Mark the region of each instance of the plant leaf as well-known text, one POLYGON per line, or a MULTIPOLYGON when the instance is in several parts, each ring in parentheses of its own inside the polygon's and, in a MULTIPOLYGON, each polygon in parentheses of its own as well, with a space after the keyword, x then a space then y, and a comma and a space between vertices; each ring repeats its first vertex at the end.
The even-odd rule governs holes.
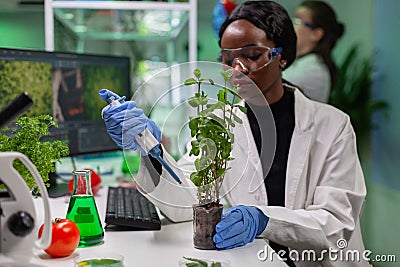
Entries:
POLYGON ((221 72, 221 74, 223 77, 225 81, 227 81, 232 77, 233 73, 233 69, 229 69, 223 72, 221 72))
POLYGON ((197 108, 199 106, 199 102, 198 98, 194 97, 190 97, 188 100, 189 105, 192 107, 197 108))
POLYGON ((247 112, 247 108, 241 105, 235 105, 233 106, 239 108, 240 111, 246 114, 247 112))
POLYGON ((201 71, 199 69, 195 69, 193 72, 193 73, 197 79, 200 79, 201 75, 201 71))
POLYGON ((233 118, 237 123, 242 124, 243 122, 241 118, 239 117, 234 113, 232 113, 233 118))
POLYGON ((199 259, 187 257, 184 256, 183 258, 187 260, 188 260, 202 264, 200 266, 208 267, 206 266, 208 265, 207 262, 199 259))
POLYGON ((190 85, 197 84, 197 81, 193 78, 189 78, 185 80, 184 85, 190 85))

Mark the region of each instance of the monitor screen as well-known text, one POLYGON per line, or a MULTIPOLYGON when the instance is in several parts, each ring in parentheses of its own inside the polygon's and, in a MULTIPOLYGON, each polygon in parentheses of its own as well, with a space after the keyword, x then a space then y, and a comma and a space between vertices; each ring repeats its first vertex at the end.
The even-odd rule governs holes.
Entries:
POLYGON ((0 48, 0 108, 4 107, 23 92, 27 92, 34 104, 24 115, 30 116, 48 114, 52 116, 54 120, 58 122, 59 128, 51 128, 51 135, 45 138, 49 140, 65 140, 68 144, 71 156, 83 154, 94 153, 117 150, 118 148, 108 135, 103 121, 101 117, 101 110, 107 104, 97 95, 100 89, 107 88, 130 99, 131 95, 130 86, 130 59, 125 57, 85 54, 63 53, 32 50, 0 48))

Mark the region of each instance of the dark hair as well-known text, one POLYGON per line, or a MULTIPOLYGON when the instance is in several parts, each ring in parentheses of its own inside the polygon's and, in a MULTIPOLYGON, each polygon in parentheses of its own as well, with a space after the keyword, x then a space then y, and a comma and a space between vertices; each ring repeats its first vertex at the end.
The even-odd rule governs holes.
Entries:
POLYGON ((237 20, 243 19, 248 21, 258 28, 262 29, 266 34, 267 38, 273 42, 278 47, 284 48, 281 54, 283 59, 287 61, 285 68, 290 67, 296 56, 296 46, 297 38, 292 21, 286 10, 282 6, 275 2, 271 1, 248 1, 243 3, 234 9, 221 26, 219 33, 219 45, 221 45, 221 38, 228 25, 237 20))
POLYGON ((324 35, 320 41, 317 44, 313 51, 315 53, 321 56, 324 62, 327 66, 329 70, 331 78, 331 85, 332 89, 336 84, 337 80, 337 69, 331 55, 331 52, 335 45, 338 39, 343 35, 344 31, 344 25, 337 21, 336 15, 334 11, 327 3, 320 1, 305 1, 299 6, 307 8, 311 12, 312 22, 316 27, 321 27, 324 31, 324 35))

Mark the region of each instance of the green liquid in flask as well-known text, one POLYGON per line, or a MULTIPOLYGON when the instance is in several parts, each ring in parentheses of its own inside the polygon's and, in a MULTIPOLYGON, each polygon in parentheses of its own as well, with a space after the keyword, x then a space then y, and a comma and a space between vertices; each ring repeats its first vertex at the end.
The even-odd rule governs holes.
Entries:
POLYGON ((98 213, 97 209, 93 195, 71 195, 70 201, 67 213, 66 218, 75 222, 79 228, 80 234, 80 241, 78 247, 82 248, 102 244, 104 237, 104 233, 98 213))

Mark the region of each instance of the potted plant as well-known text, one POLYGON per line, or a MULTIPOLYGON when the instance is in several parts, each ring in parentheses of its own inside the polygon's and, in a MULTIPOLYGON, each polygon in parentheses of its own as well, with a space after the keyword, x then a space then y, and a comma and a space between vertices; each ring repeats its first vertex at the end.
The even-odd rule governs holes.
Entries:
POLYGON ((212 238, 215 233, 215 227, 221 218, 223 206, 220 202, 220 191, 224 177, 229 168, 226 164, 232 160, 231 153, 234 140, 234 136, 232 130, 236 123, 242 123, 242 120, 233 112, 236 108, 243 112, 247 112, 244 106, 237 104, 239 87, 228 88, 227 84, 233 73, 232 69, 220 73, 224 80, 224 86, 216 85, 212 79, 205 79, 201 77, 201 70, 195 69, 193 73, 195 77, 186 80, 185 85, 193 85, 197 86, 197 90, 194 96, 190 97, 188 100, 189 105, 196 109, 196 115, 189 118, 189 126, 192 138, 189 155, 197 157, 194 162, 196 170, 190 174, 190 178, 197 187, 198 204, 193 205, 193 215, 194 247, 200 249, 214 249, 216 248, 212 238), (204 82, 220 88, 217 93, 217 101, 212 103, 201 87, 204 82))
POLYGON ((349 51, 345 56, 343 62, 339 65, 337 83, 330 94, 329 103, 347 113, 350 117, 355 131, 357 135, 357 145, 359 150, 362 151, 361 155, 369 150, 370 135, 374 126, 372 123, 372 115, 375 111, 382 110, 386 110, 389 106, 385 101, 373 99, 372 96, 372 69, 373 71, 371 60, 367 58, 360 58, 359 51, 359 46, 356 44, 351 47, 349 51))
MULTIPOLYGON (((43 179, 43 182, 48 186, 48 174, 55 171, 55 162, 60 160, 61 157, 69 155, 69 149, 66 143, 60 140, 52 141, 43 141, 42 138, 50 134, 49 128, 58 126, 57 124, 50 115, 41 115, 37 116, 21 116, 16 122, 16 129, 10 130, 7 126, 0 130, 0 151, 18 151, 27 156, 35 166, 43 179)), ((31 190, 34 190, 36 185, 34 178, 31 174, 21 162, 15 160, 14 166, 31 190)))

